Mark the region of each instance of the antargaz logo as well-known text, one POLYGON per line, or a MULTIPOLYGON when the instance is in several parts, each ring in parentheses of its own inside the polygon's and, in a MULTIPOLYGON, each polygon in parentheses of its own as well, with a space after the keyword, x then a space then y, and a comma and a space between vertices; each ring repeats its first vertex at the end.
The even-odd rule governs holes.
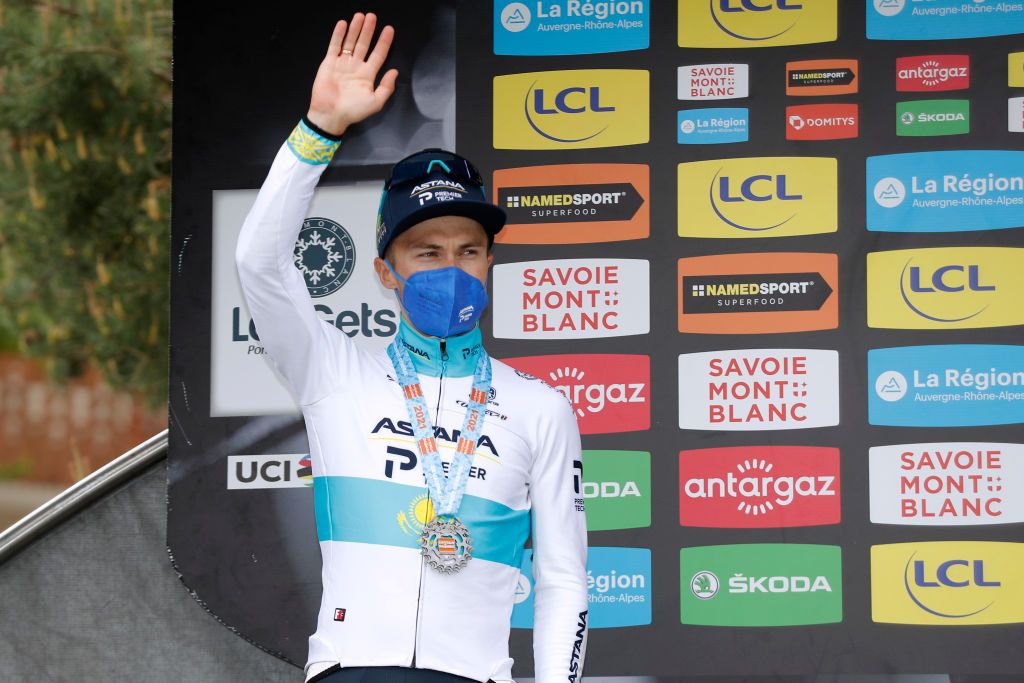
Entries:
POLYGON ((967 134, 970 130, 970 100, 921 100, 917 101, 898 102, 896 113, 896 132, 898 136, 933 136, 967 134))
POLYGON ((649 166, 642 164, 564 164, 497 170, 494 175, 495 192, 508 217, 505 227, 496 237, 496 242, 523 244, 555 244, 601 242, 646 238, 649 233, 649 166))
POLYGON ((638 451, 583 450, 584 474, 581 493, 586 502, 587 530, 592 531, 650 527, 651 522, 650 453, 638 451))
POLYGON ((692 625, 754 627, 833 623, 842 622, 842 573, 841 550, 840 546, 766 543, 682 548, 680 552, 680 623, 692 625))
POLYGON ((970 82, 969 55, 946 54, 942 55, 914 56, 896 58, 896 90, 900 92, 915 92, 956 90, 969 88, 970 82))
POLYGON ((819 329, 832 329, 838 326, 838 297, 834 295, 838 284, 838 257, 833 254, 795 252, 719 255, 678 259, 680 289, 679 332, 727 334, 804 331, 819 329))
POLYGON ((1020 304, 1024 294, 1024 249, 993 247, 950 247, 868 253, 867 258, 868 327, 910 329, 937 329, 994 327, 1024 324, 1024 308, 1020 304))
POLYGON ((682 526, 725 528, 766 528, 837 524, 841 519, 839 450, 835 448, 804 446, 745 446, 681 451, 679 455, 680 520, 682 526))
POLYGON ((645 430, 650 427, 650 357, 645 355, 609 354, 564 354, 558 355, 532 356, 502 359, 510 366, 544 380, 567 397, 576 413, 581 434, 597 434, 645 430))
POLYGON ((496 149, 565 149, 603 147, 646 143, 649 139, 649 72, 640 70, 567 70, 495 76, 493 84, 493 144, 496 149))
POLYGON ((806 44, 833 41, 837 36, 837 0, 726 0, 678 0, 678 47, 743 48, 806 44))
POLYGON ((294 253, 295 265, 303 275, 310 296, 316 298, 327 296, 341 288, 349 279, 355 266, 355 248, 353 240, 345 228, 331 219, 320 217, 311 217, 305 219, 296 242, 294 253))
POLYGON ((838 224, 838 196, 837 163, 835 158, 794 157, 755 157, 692 162, 678 165, 678 231, 680 236, 689 237, 742 238, 790 236, 836 232, 838 224))
POLYGON ((887 623, 953 626, 1016 623, 1024 622, 1024 544, 981 541, 905 543, 871 546, 872 621, 887 623))
POLYGON ((858 59, 835 59, 833 60, 808 60, 788 62, 786 66, 786 95, 793 96, 834 95, 856 93, 859 87, 858 72, 858 59))

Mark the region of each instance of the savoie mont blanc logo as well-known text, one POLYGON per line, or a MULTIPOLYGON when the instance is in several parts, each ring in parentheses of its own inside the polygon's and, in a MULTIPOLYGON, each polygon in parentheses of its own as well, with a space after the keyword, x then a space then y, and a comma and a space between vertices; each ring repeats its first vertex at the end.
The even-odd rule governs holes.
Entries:
POLYGON ((721 431, 778 430, 833 426, 839 423, 838 370, 838 352, 833 350, 805 349, 745 349, 684 354, 679 355, 679 425, 681 429, 700 429, 721 431))
POLYGON ((678 0, 678 47, 729 48, 754 48, 827 42, 836 40, 838 5, 836 0, 699 0, 678 0))
POLYGON ((868 350, 868 418, 870 424, 918 427, 944 427, 1013 424, 1024 422, 1024 346, 965 344, 959 345, 915 346, 868 350))
POLYGON ((842 573, 841 550, 840 546, 766 543, 682 548, 680 552, 680 623, 691 625, 754 627, 833 623, 842 622, 842 573))
POLYGON ((590 54, 644 49, 649 46, 649 0, 532 0, 528 2, 496 0, 494 4, 494 53, 498 55, 527 55, 534 56, 590 54))
POLYGON ((963 526, 1024 523, 1024 445, 1011 443, 965 442, 938 442, 871 447, 869 452, 870 518, 873 523, 920 526, 963 526))
POLYGON ((549 150, 616 146, 647 143, 649 139, 649 71, 620 69, 592 70, 577 70, 536 72, 496 76, 493 82, 493 144, 496 149, 520 149, 549 150))
POLYGON ((1024 226, 1024 152, 1013 150, 967 150, 910 153, 867 157, 866 203, 867 226, 869 230, 892 232, 950 232, 1012 228, 1024 226))
POLYGON ((791 236, 835 232, 838 226, 838 187, 837 162, 835 158, 809 157, 751 157, 679 163, 677 180, 678 198, 678 235, 686 237, 739 238, 791 236))

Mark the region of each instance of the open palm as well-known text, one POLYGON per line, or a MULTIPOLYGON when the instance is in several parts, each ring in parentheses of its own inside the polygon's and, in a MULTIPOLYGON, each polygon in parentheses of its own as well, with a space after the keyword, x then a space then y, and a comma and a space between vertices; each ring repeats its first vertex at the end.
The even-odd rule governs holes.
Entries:
POLYGON ((350 22, 341 19, 335 26, 326 55, 319 67, 313 86, 308 118, 311 122, 331 134, 341 135, 349 125, 356 123, 380 111, 394 91, 398 73, 396 69, 388 70, 375 87, 377 75, 387 56, 394 37, 394 29, 390 26, 384 26, 371 52, 371 45, 376 24, 376 15, 356 13, 350 22))

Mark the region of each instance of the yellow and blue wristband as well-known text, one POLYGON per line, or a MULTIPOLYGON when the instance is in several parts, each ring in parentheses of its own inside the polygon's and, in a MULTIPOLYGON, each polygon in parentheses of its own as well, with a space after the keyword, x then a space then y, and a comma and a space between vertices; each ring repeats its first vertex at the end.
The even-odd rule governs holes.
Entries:
POLYGON ((313 165, 320 165, 329 163, 341 142, 341 137, 333 135, 321 129, 303 116, 299 122, 288 137, 287 144, 300 161, 313 165))

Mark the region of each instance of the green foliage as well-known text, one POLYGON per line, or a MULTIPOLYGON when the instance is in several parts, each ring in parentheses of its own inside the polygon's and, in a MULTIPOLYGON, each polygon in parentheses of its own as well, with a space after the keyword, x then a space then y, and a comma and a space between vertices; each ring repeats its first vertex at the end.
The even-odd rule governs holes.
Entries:
POLYGON ((171 96, 171 0, 79 0, 69 4, 0 0, 0 340, 15 338, 18 350, 47 359, 55 379, 77 376, 94 362, 113 386, 142 394, 153 407, 166 400, 171 96))

